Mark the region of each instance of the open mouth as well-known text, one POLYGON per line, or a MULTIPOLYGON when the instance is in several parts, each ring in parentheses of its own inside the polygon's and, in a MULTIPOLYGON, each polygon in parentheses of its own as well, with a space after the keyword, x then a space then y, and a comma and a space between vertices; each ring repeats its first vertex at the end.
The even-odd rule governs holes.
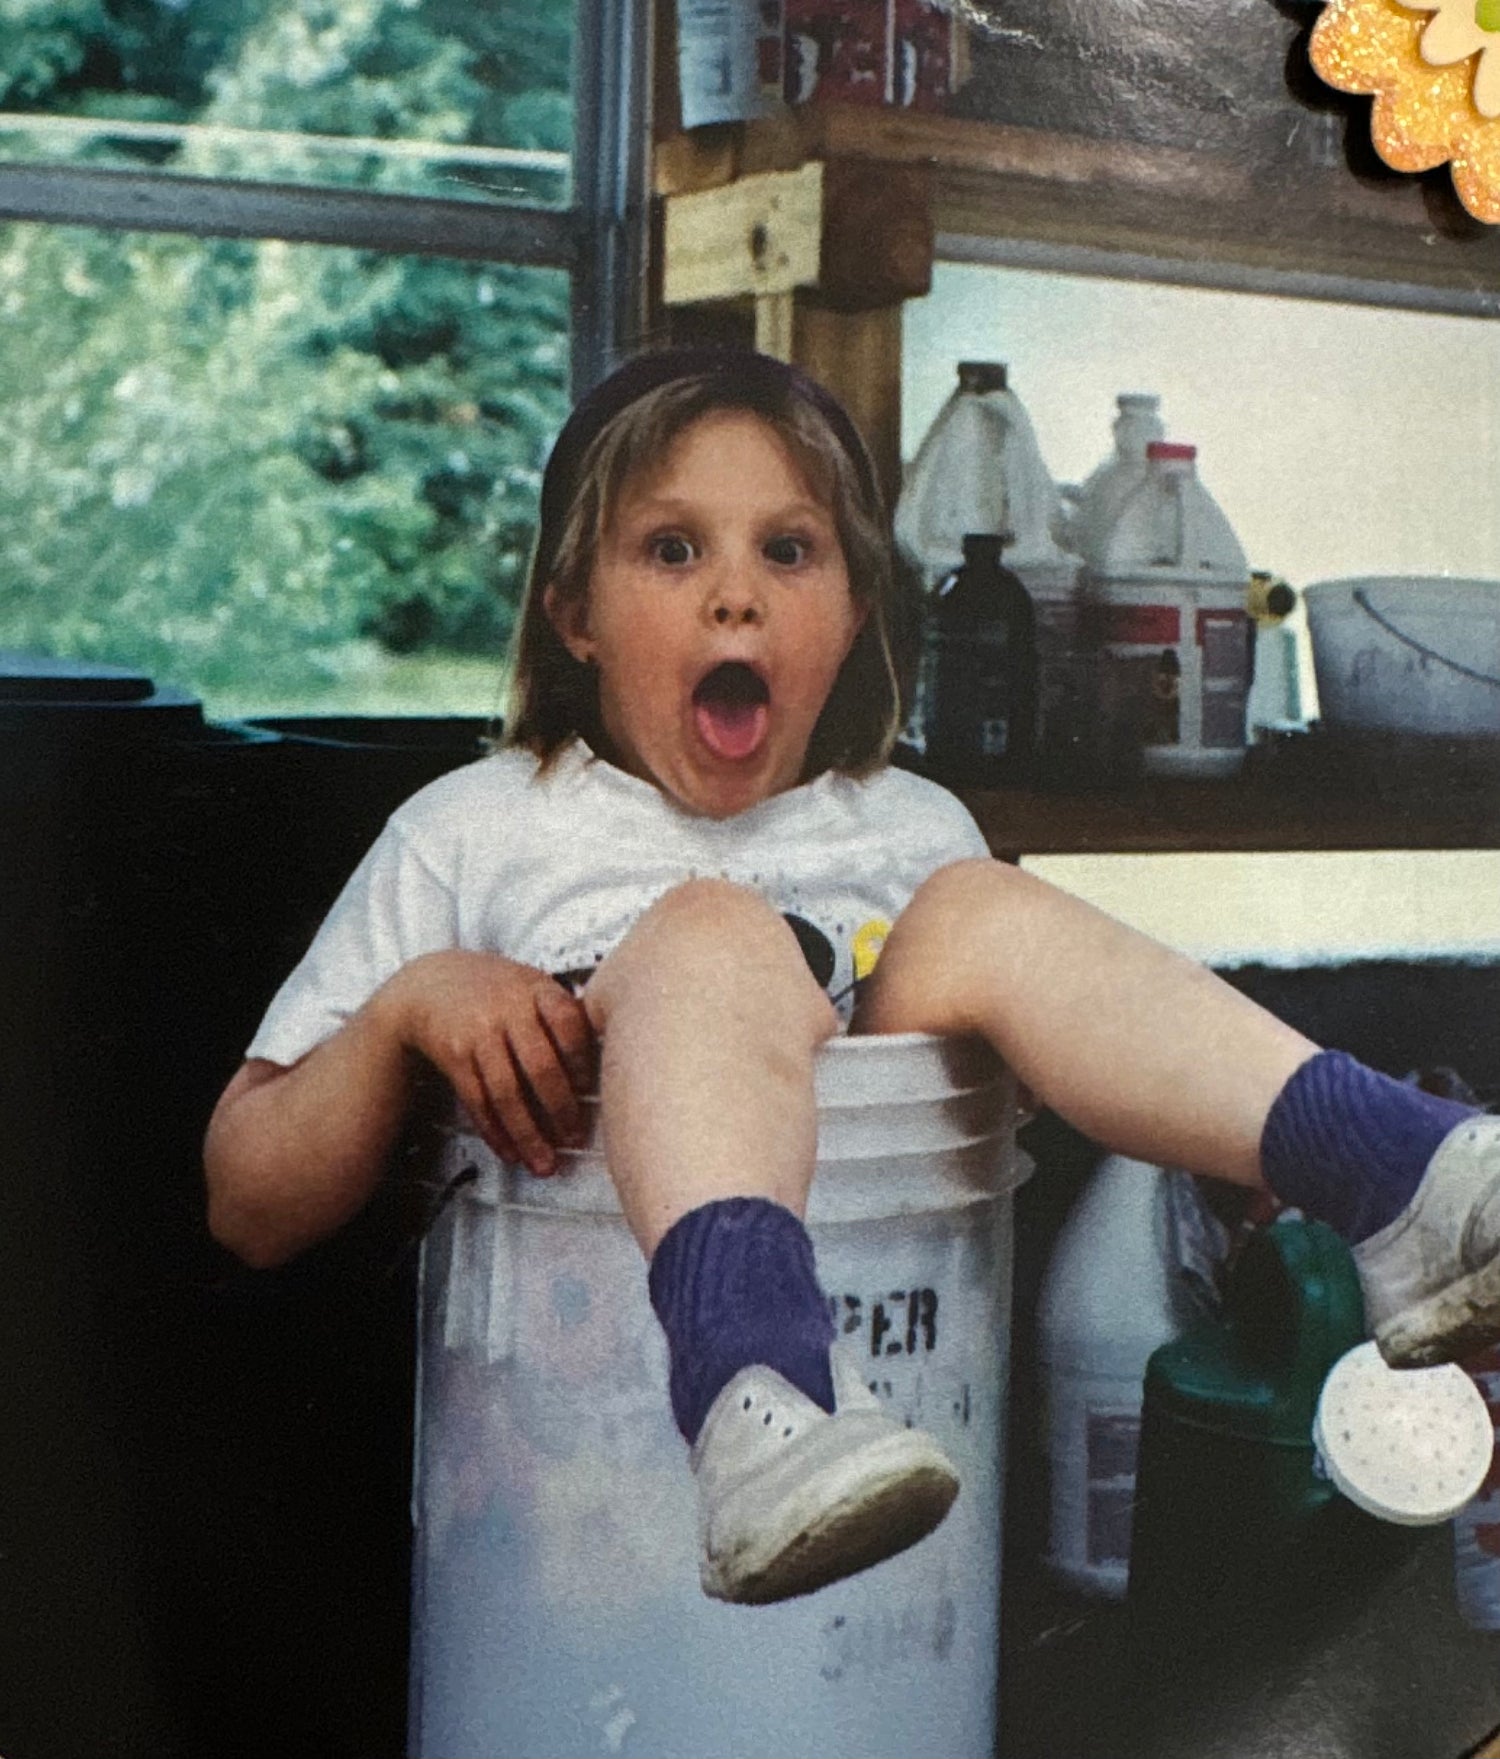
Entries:
POLYGON ((769 726, 770 689, 763 678, 745 662, 724 662, 712 668, 699 682, 692 695, 695 722, 700 738, 713 754, 728 761, 741 760, 754 754, 764 742, 769 726))

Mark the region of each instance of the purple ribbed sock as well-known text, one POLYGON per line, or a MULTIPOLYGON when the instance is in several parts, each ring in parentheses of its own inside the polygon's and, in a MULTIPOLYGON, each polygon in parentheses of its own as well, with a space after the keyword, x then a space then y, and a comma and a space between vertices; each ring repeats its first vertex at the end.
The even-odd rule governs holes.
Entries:
POLYGON ((738 1197, 708 1203, 680 1217, 659 1243, 649 1265, 648 1290, 669 1345, 671 1403, 678 1426, 690 1444, 695 1440, 715 1396, 738 1371, 755 1363, 771 1367, 830 1413, 835 1407, 829 1353, 834 1331, 826 1299, 816 1278, 812 1243, 802 1222, 786 1207, 762 1198, 738 1197))
POLYGON ((1264 1128, 1261 1145, 1262 1174, 1279 1200, 1331 1225, 1348 1243, 1357 1244, 1394 1220, 1409 1202, 1435 1149, 1448 1133, 1475 1110, 1372 1070, 1342 1051, 1323 1051, 1297 1069, 1273 1104, 1264 1128))

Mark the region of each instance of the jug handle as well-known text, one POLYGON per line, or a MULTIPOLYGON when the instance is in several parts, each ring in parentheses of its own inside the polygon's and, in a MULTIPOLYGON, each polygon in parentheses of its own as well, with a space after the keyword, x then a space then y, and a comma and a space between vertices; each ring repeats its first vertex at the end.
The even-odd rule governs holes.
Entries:
POLYGON ((1226 1296, 1228 1315, 1241 1346, 1257 1365, 1305 1388, 1314 1402, 1333 1363, 1365 1339, 1366 1329, 1362 1291, 1349 1246, 1325 1223, 1285 1218, 1259 1229, 1247 1242, 1234 1269, 1226 1296))

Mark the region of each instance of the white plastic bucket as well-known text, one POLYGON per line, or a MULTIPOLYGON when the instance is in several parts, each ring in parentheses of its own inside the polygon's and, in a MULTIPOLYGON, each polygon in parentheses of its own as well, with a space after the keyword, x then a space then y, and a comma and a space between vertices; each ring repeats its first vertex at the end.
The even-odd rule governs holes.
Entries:
POLYGON ((1492 738, 1500 736, 1500 581, 1433 577, 1355 577, 1319 582, 1304 588, 1321 719, 1330 731, 1396 733, 1430 736, 1492 738))
POLYGON ((891 1407, 935 1434, 961 1471, 962 1493, 939 1531, 903 1555, 810 1596, 768 1607, 728 1607, 698 1588, 695 1494, 684 1444, 669 1414, 665 1344, 647 1298, 645 1265, 622 1219, 600 1153, 589 1148, 556 1178, 540 1182, 497 1162, 474 1137, 456 1136, 443 1156, 448 1177, 472 1168, 424 1244, 416 1460, 410 1751, 421 1759, 538 1759, 542 1756, 637 1754, 659 1759, 838 1759, 989 1756, 995 1745, 1004 1423, 1009 1344, 1014 1085, 985 1048, 914 1035, 834 1040, 818 1061, 819 1161, 807 1218, 841 1338, 891 1407))

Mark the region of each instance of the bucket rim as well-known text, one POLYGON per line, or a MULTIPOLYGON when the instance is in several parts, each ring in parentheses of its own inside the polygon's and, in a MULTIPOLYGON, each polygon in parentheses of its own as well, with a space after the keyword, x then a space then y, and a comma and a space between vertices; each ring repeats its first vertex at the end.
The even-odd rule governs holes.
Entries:
MULTIPOLYGON (((871 1221, 964 1208, 974 1203, 1009 1199, 1031 1176, 1031 1163, 1015 1146, 1013 1130, 1002 1124, 995 1129, 968 1136, 940 1150, 906 1149, 840 1156, 819 1163, 808 1200, 808 1226, 835 1220, 871 1221)), ((499 1158, 478 1135, 466 1132, 453 1134, 444 1141, 440 1162, 450 1178, 464 1165, 478 1174, 450 1193, 457 1206, 545 1215, 553 1218, 590 1216, 619 1222, 623 1218, 602 1154, 596 1149, 563 1151, 564 1165, 549 1179, 536 1179, 499 1158)))
MULTIPOLYGON (((959 1103, 979 1096, 1004 1092, 1010 1081, 1009 1071, 1001 1069, 993 1078, 945 1088, 940 1094, 905 1094, 889 1098, 868 1099, 818 1093, 818 1114, 858 1111, 894 1112, 910 1108, 924 1108, 937 1103, 959 1103)), ((600 1093, 596 1090, 578 1096, 578 1104, 588 1112, 597 1111, 601 1101, 600 1093)))
POLYGON ((1435 601, 1422 606, 1424 613, 1448 610, 1449 606, 1439 602, 1442 595, 1463 594, 1470 600, 1492 594, 1500 607, 1500 577, 1397 574, 1373 574, 1333 577, 1308 583, 1299 589, 1310 610, 1314 604, 1325 611, 1347 608, 1354 604, 1353 594, 1359 590, 1381 590, 1409 594, 1414 603, 1418 599, 1435 601))
POLYGON ((899 1032, 840 1033, 827 1040, 820 1048, 820 1055, 836 1049, 841 1054, 846 1054, 852 1046, 856 1054, 865 1047, 880 1046, 895 1048, 927 1046, 962 1045, 978 1046, 986 1042, 977 1035, 965 1037, 920 1031, 897 1031, 899 1032))

